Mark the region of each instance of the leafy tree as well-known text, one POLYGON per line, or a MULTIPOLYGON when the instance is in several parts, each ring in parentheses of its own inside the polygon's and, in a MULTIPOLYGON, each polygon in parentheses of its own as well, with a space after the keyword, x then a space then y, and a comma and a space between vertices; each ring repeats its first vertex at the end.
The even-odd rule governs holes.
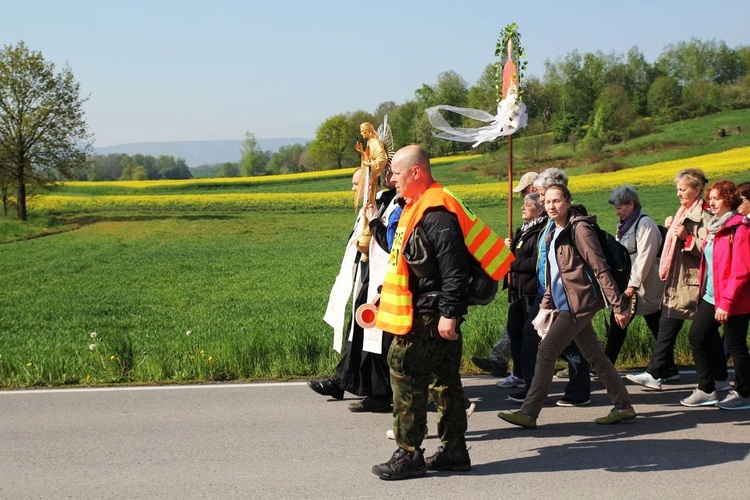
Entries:
POLYGON ((124 169, 121 176, 119 180, 137 180, 137 181, 149 179, 149 175, 145 167, 131 163, 124 169))
POLYGON ((435 97, 439 102, 439 104, 449 104, 454 106, 465 107, 468 103, 468 84, 459 74, 454 71, 446 71, 438 75, 438 79, 435 88, 435 97))
POLYGON ((628 51, 626 62, 622 67, 624 68, 624 74, 621 78, 611 78, 608 83, 618 83, 622 84, 630 95, 635 112, 644 117, 648 112, 648 92, 650 87, 657 75, 655 68, 645 60, 643 53, 637 47, 633 47, 628 51))
POLYGON ((694 81, 683 88, 681 110, 684 117, 695 117, 717 112, 721 109, 721 95, 720 86, 710 81, 694 81))
POLYGON ((176 176, 171 178, 182 179, 188 179, 192 178, 192 174, 184 158, 176 158, 175 163, 175 170, 173 174, 176 176))
POLYGON ((110 154, 106 155, 95 155, 90 158, 89 167, 87 174, 87 179, 91 181, 96 181, 115 180, 119 179, 122 174, 121 157, 123 155, 117 154, 110 154))
POLYGON ((292 144, 280 147, 277 153, 274 154, 269 161, 267 168, 270 171, 276 173, 296 173, 304 171, 304 166, 302 162, 305 146, 300 144, 292 144))
POLYGON ((389 120, 394 140, 394 148, 398 149, 407 145, 417 143, 416 137, 414 131, 414 127, 417 115, 419 114, 419 106, 415 100, 409 100, 398 106, 389 116, 389 120))
MULTIPOLYGON (((208 178, 219 177, 219 172, 223 164, 219 163, 217 164, 204 164, 193 167, 190 168, 191 173, 194 178, 208 178)), ((237 166, 237 176, 239 176, 239 170, 237 166)))
POLYGON ((744 75, 750 74, 750 45, 743 45, 745 46, 740 46, 735 49, 741 65, 742 73, 744 75))
POLYGON ((158 174, 160 179, 189 179, 193 177, 184 159, 180 158, 175 158, 170 155, 161 155, 157 161, 158 174))
POLYGON ((554 116, 553 115, 551 126, 554 143, 560 143, 567 142, 572 134, 581 135, 581 125, 571 113, 560 113, 554 116))
POLYGON ((659 76, 650 87, 647 98, 648 102, 648 111, 652 117, 665 122, 671 122, 678 118, 678 110, 681 103, 681 89, 676 79, 669 76, 659 76))
POLYGON ((218 171, 218 177, 240 177, 240 171, 239 167, 237 163, 230 162, 222 163, 218 171))
POLYGON ((545 82, 552 86, 556 94, 554 101, 556 108, 555 112, 569 113, 573 115, 578 122, 585 124, 591 123, 596 101, 601 91, 607 83, 608 79, 607 75, 619 61, 616 55, 606 55, 601 52, 581 54, 577 51, 573 51, 562 60, 554 64, 546 62, 545 82))
POLYGON ((733 109, 741 109, 750 107, 750 74, 746 74, 739 79, 737 83, 725 86, 722 90, 722 95, 721 102, 727 107, 733 109))
POLYGON ((587 133, 610 143, 618 142, 628 138, 628 128, 637 116, 629 95, 623 86, 619 84, 610 84, 604 88, 596 102, 594 122, 587 133))
MULTIPOLYGON (((455 71, 446 71, 439 74, 437 82, 434 86, 423 84, 422 88, 417 91, 417 101, 423 105, 422 112, 428 107, 440 104, 461 107, 467 107, 469 100, 468 83, 455 71)), ((420 144, 428 148, 432 154, 442 154, 470 148, 470 144, 431 138, 432 132, 429 121, 425 119, 419 118, 416 125, 420 144)), ((443 116, 452 127, 462 127, 464 123, 463 116, 453 113, 448 113, 443 116)))
POLYGON ((446 145, 449 141, 435 138, 433 134, 434 130, 425 112, 422 112, 415 117, 413 129, 415 140, 415 142, 425 148, 431 156, 439 156, 444 154, 449 150, 446 145))
POLYGON ((421 106, 422 109, 440 104, 448 104, 446 103, 440 103, 437 96, 434 88, 424 83, 421 88, 415 90, 415 95, 417 103, 421 106))
POLYGON ((147 173, 147 179, 157 179, 161 178, 159 172, 159 168, 157 164, 158 160, 154 157, 149 155, 145 155, 138 153, 133 155, 131 159, 133 164, 140 166, 142 166, 147 173))
POLYGON ((122 154, 120 158, 120 170, 122 171, 132 164, 134 165, 134 163, 131 157, 127 154, 122 154))
POLYGON ((45 61, 41 53, 29 50, 23 41, 14 46, 4 46, 0 54, 0 156, 6 159, 1 165, 17 189, 17 216, 22 220, 27 220, 27 187, 46 187, 59 178, 74 178, 77 171, 85 167, 87 153, 93 152, 82 105, 88 100, 80 98, 80 87, 67 65, 56 75, 54 64, 45 61))
POLYGON ((373 125, 377 128, 381 124, 383 123, 385 115, 389 115, 389 122, 390 120, 390 114, 398 107, 394 101, 386 101, 381 103, 375 108, 373 125))
POLYGON ((718 47, 718 52, 716 55, 716 69, 714 78, 714 82, 719 85, 725 85, 735 83, 747 71, 744 66, 739 54, 737 50, 728 47, 722 40, 718 47))
MULTIPOLYGON (((468 89, 468 107, 483 110, 493 114, 496 113, 497 104, 496 97, 497 99, 495 68, 494 64, 488 64, 485 68, 475 84, 468 89)), ((479 151, 485 152, 496 151, 499 147, 499 141, 488 141, 479 146, 479 151)), ((476 125, 467 123, 467 125, 476 125)), ((486 124, 477 124, 481 126, 486 124)))
POLYGON ((666 74, 675 78, 683 87, 687 87, 694 82, 701 81, 709 81, 722 86, 736 81, 747 70, 743 66, 742 59, 737 51, 726 46, 725 42, 705 41, 693 37, 690 41, 667 46, 657 61, 657 67, 666 74))
POLYGON ((322 170, 322 165, 316 162, 315 158, 311 155, 309 146, 302 154, 300 160, 301 164, 305 171, 317 171, 322 170))
POLYGON ((486 111, 494 114, 496 111, 496 103, 497 93, 496 89, 495 64, 487 64, 485 68, 475 84, 468 89, 468 106, 472 108, 486 111))
POLYGON ((245 139, 242 146, 242 155, 239 164, 241 172, 243 176, 249 176, 260 175, 264 173, 266 164, 271 155, 261 150, 253 133, 249 132, 245 132, 245 139))
POLYGON ((323 165, 335 164, 338 169, 348 166, 359 165, 359 155, 355 149, 355 143, 359 134, 359 124, 355 126, 350 118, 343 114, 339 114, 326 119, 316 131, 316 136, 309 146, 309 151, 316 163, 323 165))
MULTIPOLYGON (((351 147, 354 148, 357 140, 366 142, 361 136, 360 127, 362 123, 367 122, 371 123, 376 131, 382 122, 377 121, 375 116, 371 113, 362 110, 358 110, 347 114, 349 125, 348 131, 351 135, 351 147)), ((359 157, 357 153, 356 162, 359 163, 359 157)))
POLYGON ((545 85, 538 77, 530 76, 523 81, 523 100, 527 107, 529 126, 538 121, 538 130, 549 131, 552 125, 553 115, 556 108, 554 90, 551 85, 545 85))
POLYGON ((157 160, 156 165, 157 170, 158 174, 158 178, 164 179, 168 179, 172 178, 170 173, 175 170, 175 158, 170 155, 160 155, 157 160))

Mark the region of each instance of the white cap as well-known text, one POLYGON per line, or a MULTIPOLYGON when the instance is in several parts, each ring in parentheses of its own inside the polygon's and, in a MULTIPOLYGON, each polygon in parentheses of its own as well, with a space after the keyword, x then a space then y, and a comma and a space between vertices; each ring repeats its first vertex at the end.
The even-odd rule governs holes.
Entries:
POLYGON ((529 186, 533 185, 534 181, 537 179, 538 175, 536 172, 526 172, 520 179, 518 185, 511 191, 519 193, 529 186))

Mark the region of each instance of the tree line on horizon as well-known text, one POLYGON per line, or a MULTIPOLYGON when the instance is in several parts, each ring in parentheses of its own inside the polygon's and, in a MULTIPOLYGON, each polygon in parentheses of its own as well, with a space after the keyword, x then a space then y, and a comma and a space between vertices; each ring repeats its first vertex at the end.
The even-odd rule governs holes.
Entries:
MULTIPOLYGON (((599 152, 604 146, 650 133, 658 125, 726 110, 750 107, 750 46, 728 47, 724 41, 694 39, 667 46, 654 63, 649 63, 637 46, 625 54, 573 51, 557 61, 546 61, 544 77, 531 76, 522 81, 524 99, 529 113, 528 126, 519 132, 519 136, 551 135, 548 142, 580 144, 582 151, 599 152)), ((353 146, 360 139, 360 123, 370 122, 377 128, 387 115, 393 133, 395 149, 410 144, 420 144, 435 157, 471 150, 471 144, 436 139, 424 109, 441 104, 495 111, 497 90, 494 64, 488 64, 477 81, 471 86, 456 72, 449 70, 439 74, 434 84, 424 84, 414 92, 414 98, 400 104, 390 101, 380 103, 372 113, 361 110, 336 114, 324 120, 318 128, 314 139, 308 143, 283 146, 275 153, 261 149, 253 133, 245 132, 240 161, 200 165, 196 167, 175 169, 153 168, 158 159, 142 155, 96 155, 89 159, 90 167, 84 178, 91 180, 124 180, 203 177, 229 177, 269 175, 351 167, 358 164, 359 156, 353 146)), ((473 127, 479 125, 459 116, 445 116, 456 127, 473 127)), ((480 145, 476 151, 480 153, 495 151, 501 146, 497 141, 480 145)), ((184 166, 184 160, 171 158, 173 162, 184 166)))
POLYGON ((184 159, 175 157, 171 155, 161 155, 157 157, 149 155, 137 154, 131 155, 118 153, 103 155, 94 155, 89 158, 87 167, 78 172, 77 180, 101 181, 108 180, 142 180, 165 179, 187 179, 194 178, 184 159))
MULTIPOLYGON (((750 108, 750 46, 729 47, 724 41, 692 39, 667 46, 654 62, 648 62, 637 45, 624 54, 574 51, 555 61, 545 61, 545 72, 542 78, 531 76, 522 80, 523 98, 528 110, 528 126, 517 135, 534 136, 547 135, 553 143, 569 142, 585 151, 600 151, 604 146, 650 133, 661 124, 703 116, 725 110, 750 108)), ((310 143, 286 146, 277 153, 261 152, 256 143, 245 143, 242 163, 250 151, 256 157, 265 154, 265 164, 258 163, 250 175, 261 175, 332 169, 355 166, 360 162, 354 147, 355 141, 360 140, 359 127, 362 122, 371 122, 377 129, 387 113, 396 149, 408 144, 420 144, 434 157, 472 150, 471 145, 434 138, 425 108, 441 104, 480 109, 494 113, 496 109, 496 81, 494 64, 488 64, 477 81, 471 86, 459 73, 449 70, 439 74, 435 83, 423 85, 414 91, 414 98, 400 104, 390 101, 380 103, 372 113, 361 110, 340 113, 325 119, 318 128, 314 139, 310 143)), ((245 175, 247 171, 226 164, 202 165, 192 170, 197 176, 245 175)), ((453 126, 470 127, 481 125, 459 116, 445 116, 453 126)), ((481 144, 475 151, 482 153, 494 151, 501 147, 498 141, 481 144)))
MULTIPOLYGON (((275 153, 261 150, 254 135, 247 131, 240 161, 188 169, 183 159, 163 155, 157 158, 141 155, 94 155, 82 105, 89 99, 80 97, 80 87, 67 64, 60 72, 37 51, 31 51, 22 40, 16 46, 6 45, 0 52, 0 199, 5 216, 12 207, 19 219, 26 220, 26 195, 51 187, 60 180, 82 178, 94 180, 183 178, 213 176, 265 175, 358 166, 359 156, 353 145, 360 139, 359 124, 370 121, 377 129, 387 113, 396 148, 409 144, 421 144, 433 157, 470 150, 470 144, 436 139, 424 110, 440 103, 495 112, 497 94, 494 63, 488 65, 473 86, 451 69, 439 74, 434 84, 424 84, 413 92, 415 97, 400 104, 386 100, 373 111, 341 112, 322 121, 312 142, 285 146, 275 153)), ((519 135, 550 137, 556 142, 582 143, 584 151, 601 150, 604 146, 651 132, 659 124, 702 116, 723 110, 750 108, 750 46, 728 47, 724 41, 692 39, 667 46, 652 64, 636 46, 624 54, 574 51, 555 61, 545 61, 545 76, 525 78, 521 84, 529 115, 528 125, 519 135)), ((477 126, 458 115, 445 118, 454 126, 477 126)), ((482 153, 499 149, 501 142, 481 144, 475 151, 482 153)))

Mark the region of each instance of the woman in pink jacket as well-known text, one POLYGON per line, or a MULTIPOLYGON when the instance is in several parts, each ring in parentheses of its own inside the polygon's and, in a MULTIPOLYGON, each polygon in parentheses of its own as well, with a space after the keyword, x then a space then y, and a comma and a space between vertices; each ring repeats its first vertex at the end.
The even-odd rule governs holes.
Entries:
POLYGON ((704 243, 703 256, 700 266, 701 299, 688 335, 698 377, 698 388, 688 397, 680 401, 685 406, 706 406, 718 404, 719 408, 731 410, 750 409, 750 358, 746 342, 750 313, 750 233, 750 225, 743 214, 736 211, 742 201, 735 185, 731 181, 721 180, 709 186, 707 200, 714 216, 707 225, 708 235, 704 243), (731 390, 726 398, 719 402, 714 377, 717 368, 725 363, 722 339, 719 334, 719 328, 722 324, 725 339, 735 367, 735 390, 731 390))

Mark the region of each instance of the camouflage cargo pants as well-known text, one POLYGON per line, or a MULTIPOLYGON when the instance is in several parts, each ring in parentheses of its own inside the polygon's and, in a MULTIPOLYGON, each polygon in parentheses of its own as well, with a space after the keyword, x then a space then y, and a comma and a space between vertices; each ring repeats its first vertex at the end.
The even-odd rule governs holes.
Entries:
POLYGON ((467 420, 464 404, 464 393, 459 372, 462 353, 462 339, 459 332, 459 339, 454 341, 443 339, 438 332, 439 315, 419 315, 414 318, 411 332, 406 335, 395 336, 388 353, 394 405, 393 429, 398 445, 410 452, 422 446, 427 417, 428 392, 437 406, 438 412, 438 435, 446 450, 458 453, 466 448, 464 435, 467 428, 467 420))

